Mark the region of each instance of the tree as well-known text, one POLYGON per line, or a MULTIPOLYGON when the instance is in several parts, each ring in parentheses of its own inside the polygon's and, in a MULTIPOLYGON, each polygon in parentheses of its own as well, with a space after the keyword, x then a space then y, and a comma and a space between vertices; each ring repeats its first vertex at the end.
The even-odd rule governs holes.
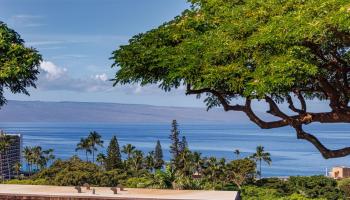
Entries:
POLYGON ((94 164, 95 161, 95 151, 97 151, 97 146, 103 147, 103 140, 101 139, 101 135, 95 131, 92 132, 91 131, 88 137, 88 139, 90 142, 92 153, 92 160, 94 164))
POLYGON ((41 61, 41 57, 35 49, 31 48, 25 46, 23 41, 18 33, 11 29, 4 23, 0 21, 0 108, 6 103, 6 99, 4 96, 4 90, 6 89, 13 93, 22 93, 28 95, 30 94, 27 90, 28 87, 35 87, 35 82, 39 73, 39 65, 41 61))
POLYGON ((106 157, 103 153, 99 153, 96 157, 96 160, 101 166, 105 166, 106 157))
POLYGON ((145 169, 149 171, 150 172, 152 172, 155 167, 155 155, 154 151, 150 151, 152 152, 149 152, 147 156, 144 159, 144 165, 145 169))
POLYGON ((240 155, 240 150, 239 149, 235 149, 234 151, 234 155, 235 154, 238 159, 240 155))
POLYGON ((55 155, 53 154, 54 150, 52 149, 47 149, 49 150, 45 150, 41 151, 40 156, 39 165, 41 169, 45 168, 49 163, 50 165, 50 161, 53 161, 55 159, 55 155))
POLYGON ((201 157, 201 153, 197 152, 193 152, 193 162, 195 171, 200 174, 202 170, 203 161, 201 157))
POLYGON ((19 172, 21 171, 22 165, 20 162, 16 162, 13 166, 14 173, 15 171, 18 179, 19 176, 19 172))
POLYGON ((176 166, 176 162, 180 153, 180 145, 179 134, 180 134, 178 130, 178 124, 176 120, 173 120, 172 122, 172 126, 171 133, 169 137, 171 141, 170 152, 172 155, 172 161, 176 166))
POLYGON ((158 169, 162 169, 164 164, 163 155, 163 153, 160 141, 158 139, 157 142, 154 153, 154 168, 160 170, 158 169))
POLYGON ((80 150, 85 151, 86 158, 86 162, 90 161, 89 160, 88 157, 89 156, 87 155, 92 153, 92 146, 90 140, 87 138, 81 138, 79 144, 78 142, 76 149, 74 150, 78 151, 80 150))
POLYGON ((183 152, 187 147, 188 149, 188 144, 185 136, 182 136, 181 142, 179 144, 179 149, 180 153, 183 152))
POLYGON ((260 145, 258 147, 257 145, 256 152, 250 157, 253 159, 257 161, 258 163, 259 161, 259 171, 258 173, 261 180, 262 174, 261 166, 263 160, 265 162, 269 165, 270 165, 272 161, 271 158, 270 153, 264 151, 264 147, 260 145))
POLYGON ((106 166, 106 170, 121 169, 122 167, 122 163, 120 150, 118 141, 116 136, 113 136, 111 140, 107 149, 107 155, 105 161, 106 166))
POLYGON ((24 146, 23 155, 23 156, 26 161, 28 166, 29 174, 33 173, 32 172, 33 158, 33 152, 31 147, 27 146, 25 148, 24 146))
POLYGON ((243 158, 245 159, 238 159, 234 160, 227 164, 225 171, 226 178, 229 182, 233 182, 239 188, 248 180, 254 178, 256 163, 248 158, 243 158))
POLYGON ((144 158, 143 157, 143 152, 139 150, 134 150, 132 155, 131 158, 131 168, 135 171, 137 176, 139 175, 138 172, 142 169, 143 165, 144 158))
POLYGON ((184 85, 187 89, 186 93, 204 97, 208 109, 221 105, 225 111, 237 111, 245 113, 252 122, 264 129, 269 129, 289 126, 295 130, 298 139, 306 140, 315 146, 325 159, 350 155, 350 147, 332 150, 320 142, 318 138, 302 129, 306 125, 312 123, 350 123, 350 100, 350 50, 350 20, 348 20, 350 14, 348 2, 344 0, 304 1, 259 1, 191 0, 192 6, 174 19, 150 31, 135 36, 113 53, 114 66, 118 68, 113 85, 138 83, 142 86, 149 84, 158 84, 161 89, 168 91, 184 85), (264 100, 269 107, 267 113, 278 119, 268 121, 255 114, 251 102, 264 100), (306 105, 314 100, 318 100, 329 104, 329 111, 311 112, 306 105), (281 104, 287 104, 291 112, 281 109, 281 104))
POLYGON ((128 161, 130 159, 132 154, 135 149, 135 146, 134 146, 130 144, 126 144, 128 145, 124 145, 123 148, 122 152, 126 154, 127 156, 128 161))

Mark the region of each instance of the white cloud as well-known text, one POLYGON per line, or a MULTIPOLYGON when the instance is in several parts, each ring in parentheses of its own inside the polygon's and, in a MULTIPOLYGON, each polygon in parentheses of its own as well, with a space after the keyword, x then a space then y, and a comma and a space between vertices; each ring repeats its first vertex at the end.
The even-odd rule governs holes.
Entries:
POLYGON ((60 78, 66 74, 67 70, 66 68, 61 68, 57 66, 53 63, 49 61, 43 61, 40 65, 41 72, 42 71, 45 75, 45 77, 49 80, 55 80, 59 78, 60 78))
POLYGON ((40 66, 40 74, 39 79, 37 85, 38 89, 45 90, 61 90, 72 91, 87 92, 104 91, 109 91, 112 87, 112 83, 108 81, 108 77, 105 73, 93 75, 89 77, 77 78, 70 76, 68 69, 58 66, 54 63, 50 61, 43 61, 40 66))
MULTIPOLYGON (((110 78, 107 73, 100 73, 78 78, 71 76, 68 69, 61 67, 50 61, 43 61, 40 66, 40 73, 38 81, 37 86, 39 90, 54 91, 65 91, 88 92, 112 92, 119 91, 131 95, 140 95, 138 96, 160 94, 165 93, 156 85, 151 85, 141 86, 137 84, 118 85, 113 88, 113 82, 109 81, 110 78)), ((181 88, 170 93, 173 95, 183 94, 183 87, 179 87, 181 88)))
POLYGON ((108 80, 108 77, 106 73, 102 73, 104 74, 98 74, 94 76, 94 78, 95 80, 106 81, 108 80))
POLYGON ((43 16, 37 15, 19 14, 20 15, 15 15, 10 18, 9 20, 10 24, 13 24, 17 26, 24 27, 39 27, 47 25, 41 22, 43 18, 43 16))

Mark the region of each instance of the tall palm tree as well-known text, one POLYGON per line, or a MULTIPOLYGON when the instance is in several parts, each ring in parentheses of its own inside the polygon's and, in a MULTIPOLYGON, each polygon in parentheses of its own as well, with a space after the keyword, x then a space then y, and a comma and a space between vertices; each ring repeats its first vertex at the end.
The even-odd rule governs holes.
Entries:
POLYGON ((55 159, 55 157, 53 153, 54 150, 52 149, 47 149, 49 150, 45 150, 41 151, 40 159, 39 163, 40 169, 42 169, 46 167, 47 167, 47 166, 50 162, 50 161, 55 159))
POLYGON ((28 166, 29 173, 30 175, 32 171, 33 157, 33 152, 31 147, 27 146, 26 146, 23 151, 23 156, 26 161, 26 162, 28 166))
POLYGON ((85 151, 86 157, 86 162, 88 162, 88 153, 90 153, 91 155, 92 151, 90 141, 87 139, 81 138, 80 142, 78 143, 76 149, 74 150, 78 151, 80 150, 85 151))
POLYGON ((122 153, 126 154, 127 156, 128 161, 131 157, 131 156, 133 153, 136 147, 130 144, 126 144, 128 145, 124 145, 122 148, 122 153))
POLYGON ((249 156, 257 162, 259 162, 259 171, 258 173, 261 180, 262 174, 261 167, 262 161, 266 162, 269 165, 271 165, 272 159, 271 161, 271 156, 269 152, 265 152, 264 147, 260 145, 256 147, 256 153, 255 153, 251 156, 249 156))
POLYGON ((17 178, 19 177, 19 173, 22 167, 22 164, 20 162, 16 162, 13 167, 14 172, 16 172, 17 178))
POLYGON ((88 137, 88 139, 90 142, 92 153, 92 160, 94 164, 95 161, 95 151, 97 151, 97 146, 103 147, 103 140, 101 139, 101 135, 95 131, 92 132, 91 131, 88 137))
POLYGON ((42 160, 42 148, 39 146, 34 146, 32 149, 32 154, 33 164, 36 165, 36 171, 40 170, 39 169, 39 165, 41 164, 42 160))

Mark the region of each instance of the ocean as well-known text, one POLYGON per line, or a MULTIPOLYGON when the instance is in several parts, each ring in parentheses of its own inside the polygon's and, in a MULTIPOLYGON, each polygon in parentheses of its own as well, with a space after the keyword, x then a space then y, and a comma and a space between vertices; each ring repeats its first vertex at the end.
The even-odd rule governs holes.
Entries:
MULTIPOLYGON (((261 145, 265 147, 265 150, 271 153, 272 162, 271 167, 263 163, 262 172, 264 177, 279 176, 310 175, 317 175, 326 174, 326 169, 330 170, 332 166, 345 165, 350 165, 350 161, 349 157, 325 160, 312 145, 305 141, 296 139, 295 132, 289 127, 267 130, 263 130, 253 125, 207 124, 180 124, 179 127, 181 136, 186 136, 190 149, 201 152, 203 156, 215 156, 219 158, 223 157, 229 160, 235 159, 236 157, 233 152, 236 148, 241 151, 241 157, 248 156, 254 153, 256 146, 261 145)), ((163 148, 165 159, 169 160, 170 155, 169 150, 170 141, 168 137, 170 133, 171 124, 121 124, 99 123, 0 123, 0 128, 7 132, 14 133, 19 133, 23 135, 23 146, 28 146, 41 145, 44 149, 53 148, 57 158, 66 159, 74 155, 80 156, 84 159, 84 152, 75 152, 75 148, 81 137, 86 137, 90 131, 96 131, 101 134, 104 141, 104 148, 99 149, 100 152, 105 152, 110 139, 113 135, 117 136, 120 146, 130 143, 146 153, 154 149, 157 140, 159 139, 163 148)), ((330 148, 340 148, 350 145, 350 125, 346 124, 337 124, 327 125, 316 124, 306 127, 306 130, 315 135, 330 148)))

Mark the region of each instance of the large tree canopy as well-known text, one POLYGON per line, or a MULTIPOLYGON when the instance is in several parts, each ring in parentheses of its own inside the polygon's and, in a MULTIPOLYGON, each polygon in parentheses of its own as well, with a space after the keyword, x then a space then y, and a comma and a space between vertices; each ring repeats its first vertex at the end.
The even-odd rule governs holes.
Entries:
POLYGON ((27 87, 35 87, 35 82, 39 73, 38 67, 41 61, 41 57, 35 49, 29 48, 24 46, 24 41, 20 37, 18 33, 11 29, 7 27, 7 25, 0 21, 0 108, 6 101, 4 94, 4 90, 7 89, 14 93, 23 93, 28 95, 27 87))
POLYGON ((313 135, 303 130, 303 126, 312 122, 329 123, 350 123, 350 109, 349 105, 350 91, 349 85, 350 71, 350 0, 204 0, 191 0, 192 7, 172 20, 152 30, 135 36, 125 45, 113 52, 114 66, 118 68, 114 84, 140 83, 141 85, 152 84, 157 84, 166 91, 178 87, 183 84, 187 86, 187 94, 207 95, 205 101, 208 107, 221 106, 227 111, 240 111, 246 113, 250 120, 262 128, 267 129, 288 126, 295 128, 298 139, 304 139, 310 142, 320 151, 324 158, 332 158, 345 156, 350 154, 350 148, 331 150, 326 147, 313 135), (265 100, 269 106, 268 113, 280 119, 274 121, 265 121, 255 114, 251 106, 252 100, 265 100), (307 107, 308 101, 316 99, 329 102, 329 112, 310 112, 307 107), (279 105, 285 101, 293 113, 283 111, 279 105), (238 98, 243 98, 246 102, 241 105, 234 102, 238 98))

